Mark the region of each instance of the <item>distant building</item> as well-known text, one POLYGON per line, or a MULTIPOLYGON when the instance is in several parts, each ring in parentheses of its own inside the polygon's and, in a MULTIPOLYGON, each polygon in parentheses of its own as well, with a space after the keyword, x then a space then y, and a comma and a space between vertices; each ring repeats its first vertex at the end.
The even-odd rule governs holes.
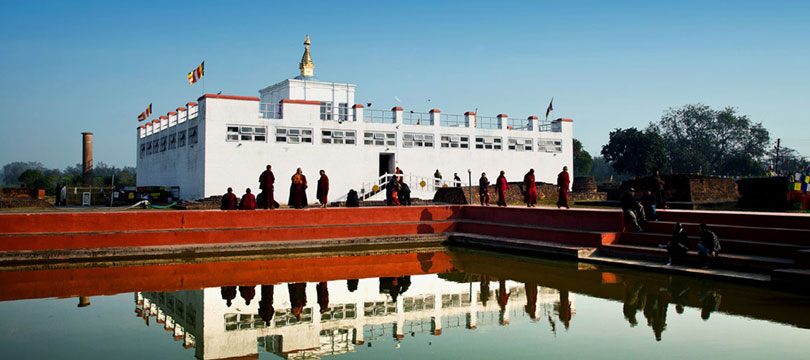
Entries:
MULTIPOLYGON (((530 167, 535 169, 537 181, 553 183, 564 165, 573 170, 572 119, 562 119, 546 122, 535 116, 514 118, 507 115, 481 116, 471 111, 463 114, 444 114, 438 108, 424 112, 406 111, 399 107, 380 109, 355 102, 355 84, 320 81, 314 77, 314 66, 309 49, 310 41, 307 35, 305 52, 299 65, 300 75, 259 90, 259 97, 207 94, 138 128, 137 154, 137 186, 178 186, 183 199, 196 199, 224 193, 228 186, 240 194, 248 187, 258 190, 258 177, 267 164, 271 164, 276 177, 275 200, 286 204, 291 175, 300 167, 309 180, 309 200, 314 201, 318 171, 324 168, 330 179, 330 201, 342 198, 351 188, 363 193, 370 193, 382 174, 393 173, 396 167, 403 168, 412 191, 429 195, 435 190, 432 175, 438 168, 445 176, 439 187, 452 180, 453 172, 464 174, 471 169, 473 185, 484 171, 493 183, 500 170, 505 170, 508 179, 519 182, 530 167)), ((465 186, 468 178, 462 174, 465 186)))

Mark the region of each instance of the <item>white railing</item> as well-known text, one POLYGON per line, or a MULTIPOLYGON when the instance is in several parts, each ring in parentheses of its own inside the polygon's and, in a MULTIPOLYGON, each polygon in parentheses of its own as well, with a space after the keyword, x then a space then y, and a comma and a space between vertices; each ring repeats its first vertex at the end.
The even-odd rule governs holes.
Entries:
POLYGON ((387 110, 365 109, 363 113, 363 121, 369 123, 395 123, 395 115, 394 111, 387 110))
MULTIPOLYGON (((423 176, 411 174, 393 174, 387 173, 380 176, 374 181, 362 183, 360 189, 355 189, 358 193, 358 197, 360 201, 366 200, 379 193, 386 191, 386 187, 392 176, 402 177, 404 183, 406 183, 412 192, 416 190, 430 192, 435 192, 438 188, 447 187, 454 187, 453 180, 442 179, 431 176, 423 176)), ((332 201, 341 202, 346 201, 348 194, 344 195, 332 201)), ((463 182, 458 186, 464 186, 463 182)))
POLYGON ((507 130, 529 131, 533 131, 532 120, 527 119, 513 118, 507 118, 507 130))
POLYGON ((467 121, 465 115, 447 114, 442 113, 440 116, 440 126, 449 127, 470 127, 467 121))
POLYGON ((259 108, 261 118, 266 119, 282 119, 282 109, 281 104, 271 103, 259 103, 260 110, 259 108))
POLYGON ((402 117, 403 115, 403 124, 414 125, 419 125, 430 126, 434 125, 431 119, 431 114, 418 112, 408 111, 410 112, 403 112, 402 117))
POLYGON ((476 122, 475 127, 481 129, 502 129, 502 123, 501 125, 502 120, 498 117, 476 116, 476 122))

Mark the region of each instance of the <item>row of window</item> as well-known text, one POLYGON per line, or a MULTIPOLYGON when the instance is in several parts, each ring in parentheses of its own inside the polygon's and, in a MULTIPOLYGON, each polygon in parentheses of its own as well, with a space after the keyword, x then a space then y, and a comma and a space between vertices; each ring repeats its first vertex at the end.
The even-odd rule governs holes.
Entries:
MULTIPOLYGON (((266 142, 266 127, 228 125, 227 130, 227 141, 249 141, 266 142)), ((313 130, 306 128, 291 128, 277 127, 275 131, 275 141, 293 144, 304 143, 313 143, 313 130)), ((357 135, 355 130, 343 130, 323 129, 321 133, 322 144, 340 144, 353 145, 357 143, 357 135)), ((363 145, 390 146, 396 146, 397 137, 396 132, 364 131, 363 145)), ((402 138, 402 147, 407 148, 423 147, 430 148, 435 146, 435 139, 434 134, 424 133, 403 133, 402 138)), ((466 149, 470 148, 470 137, 461 135, 440 135, 440 148, 457 148, 466 149)), ((496 136, 475 136, 475 149, 503 150, 503 138, 496 136)), ((534 140, 530 138, 508 138, 507 149, 515 151, 535 151, 534 140)), ((562 151, 562 141, 558 139, 537 139, 537 150, 541 152, 557 153, 562 151)))
POLYGON ((188 141, 189 145, 198 143, 197 125, 189 128, 188 130, 183 130, 149 141, 142 142, 140 146, 140 158, 143 158, 149 155, 184 147, 188 141))
POLYGON ((348 103, 338 103, 338 110, 337 114, 334 114, 333 106, 333 102, 321 102, 320 107, 320 120, 333 120, 334 116, 337 115, 337 120, 342 121, 347 121, 348 119, 349 110, 348 103))

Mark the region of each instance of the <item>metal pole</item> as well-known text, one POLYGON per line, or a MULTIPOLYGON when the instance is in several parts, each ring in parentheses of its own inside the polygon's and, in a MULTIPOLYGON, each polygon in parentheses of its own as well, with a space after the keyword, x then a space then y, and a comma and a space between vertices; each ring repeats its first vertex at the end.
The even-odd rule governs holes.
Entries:
POLYGON ((779 138, 777 139, 776 150, 776 155, 774 163, 774 167, 773 172, 776 174, 778 174, 779 157, 780 147, 780 143, 781 139, 779 138))
POLYGON ((471 169, 468 168, 468 183, 469 197, 468 204, 472 205, 472 196, 471 169))
POLYGON ((114 195, 113 197, 114 189, 114 183, 115 175, 113 172, 112 177, 111 184, 112 188, 110 192, 110 207, 114 206, 113 205, 113 201, 114 195))

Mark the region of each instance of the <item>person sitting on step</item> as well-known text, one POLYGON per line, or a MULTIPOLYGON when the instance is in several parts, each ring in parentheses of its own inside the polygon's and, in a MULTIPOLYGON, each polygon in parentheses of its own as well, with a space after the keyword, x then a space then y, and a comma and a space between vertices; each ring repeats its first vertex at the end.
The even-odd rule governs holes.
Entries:
POLYGON ((702 268, 707 269, 709 266, 709 261, 716 257, 721 248, 719 240, 716 234, 710 230, 706 224, 700 224, 701 234, 701 238, 697 245, 698 249, 698 253, 702 261, 702 268))

